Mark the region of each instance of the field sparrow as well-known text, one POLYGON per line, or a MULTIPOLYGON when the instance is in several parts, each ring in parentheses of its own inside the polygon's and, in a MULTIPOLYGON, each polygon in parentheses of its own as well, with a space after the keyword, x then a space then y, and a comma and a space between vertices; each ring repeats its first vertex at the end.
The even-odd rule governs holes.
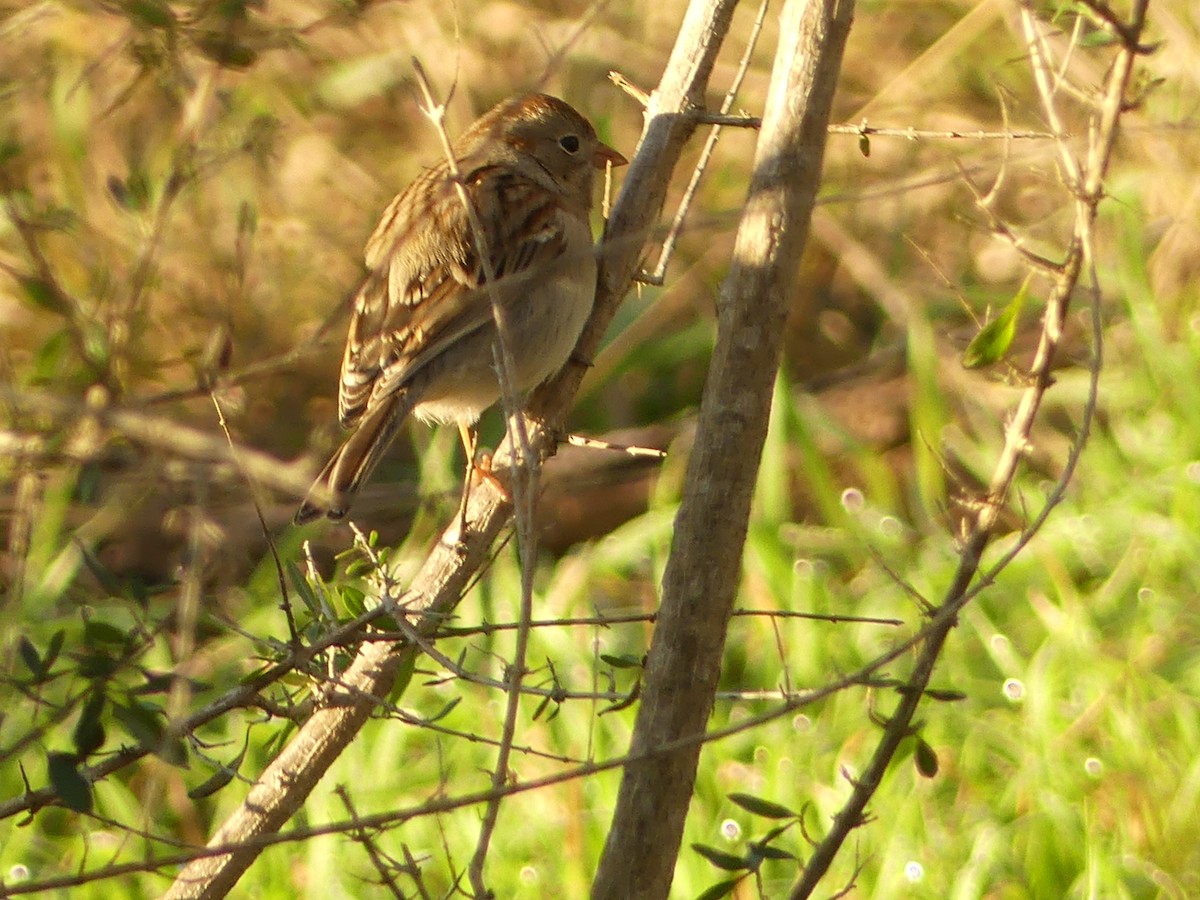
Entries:
POLYGON ((514 387, 526 392, 557 372, 568 358, 592 309, 597 268, 589 219, 595 170, 627 161, 599 140, 590 122, 562 100, 540 93, 505 100, 476 121, 453 147, 462 182, 478 216, 496 281, 488 287, 465 209, 445 161, 425 172, 391 202, 365 248, 368 275, 357 295, 340 373, 339 421, 353 431, 321 471, 294 519, 298 525, 321 516, 340 519, 383 455, 409 412, 426 422, 456 423, 464 433, 501 394, 492 350, 497 336, 492 307, 493 292, 505 309, 510 327, 514 387))

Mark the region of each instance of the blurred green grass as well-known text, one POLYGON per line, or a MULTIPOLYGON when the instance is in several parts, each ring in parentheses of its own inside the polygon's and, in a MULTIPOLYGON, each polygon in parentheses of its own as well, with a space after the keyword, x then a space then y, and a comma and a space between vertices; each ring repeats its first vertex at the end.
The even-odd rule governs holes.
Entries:
MULTIPOLYGON (((940 774, 922 779, 908 755, 898 761, 828 883, 832 891, 862 865, 853 896, 887 898, 1187 897, 1200 895, 1200 747, 1197 559, 1200 540, 1200 310, 1191 231, 1196 224, 1196 12, 1152 6, 1168 43, 1144 64, 1167 82, 1131 115, 1102 228, 1106 360, 1097 428, 1065 502, 1027 551, 962 616, 934 685, 967 693, 963 702, 928 704, 922 734, 938 755, 940 774)), ((264 37, 345 7, 281 1, 249 13, 254 64, 235 70, 180 38, 180 67, 161 28, 83 7, 41 2, 5 16, 3 124, 23 150, 4 170, 29 188, 32 207, 70 223, 45 231, 49 258, 101 326, 115 320, 181 146, 212 170, 183 192, 161 237, 160 266, 134 331, 125 388, 135 398, 185 382, 214 325, 231 327, 236 365, 281 352, 314 333, 355 278, 359 248, 387 198, 437 152, 408 95, 407 57, 416 49, 442 85, 458 70, 457 125, 509 91, 534 84, 545 59, 538 42, 566 37, 582 6, 488 4, 458 26, 439 4, 384 4, 283 41, 264 37), (109 176, 148 194, 143 208, 115 203, 109 176)), ((999 444, 994 381, 973 395, 948 378, 942 338, 963 320, 957 297, 1009 297, 1020 277, 991 255, 983 226, 963 222, 951 157, 991 165, 1000 149, 874 140, 869 161, 833 138, 825 190, 831 211, 878 255, 892 281, 919 301, 920 316, 876 326, 867 345, 907 338, 912 459, 896 467, 781 378, 746 553, 742 606, 902 618, 906 627, 735 618, 721 688, 730 692, 811 687, 860 665, 920 624, 920 612, 869 555, 866 543, 933 598, 954 566, 947 479, 938 443, 957 422, 956 455, 984 473, 999 444), (946 180, 930 188, 875 195, 926 175, 946 180), (797 480, 811 502, 796 509, 797 480)), ((88 467, 65 465, 47 474, 29 544, 21 606, 3 605, 5 708, 0 747, 9 747, 48 711, 12 685, 26 673, 14 648, 22 635, 43 651, 60 628, 70 651, 84 647, 82 615, 148 635, 138 663, 156 672, 173 669, 176 587, 142 599, 130 580, 111 596, 91 580, 71 538, 83 524, 104 537, 97 512, 159 490, 154 475, 125 471, 124 494, 88 467)), ((629 301, 577 417, 590 430, 682 417, 696 399, 750 145, 734 135, 665 290, 629 301), (670 302, 672 316, 644 318, 670 302)), ((1020 97, 1023 70, 1013 38, 971 4, 862 4, 838 108, 848 118, 869 102, 872 122, 941 128, 996 123, 995 83, 1020 97), (941 42, 955 22, 975 22, 975 44, 941 42)), ((805 826, 819 838, 878 734, 867 713, 888 710, 886 691, 851 690, 705 749, 673 894, 690 898, 723 876, 686 846, 697 842, 740 850, 722 825, 732 819, 745 839, 768 827, 725 799, 736 790, 807 808, 805 826)), ((335 788, 344 784, 363 815, 484 788, 495 753, 486 745, 388 720, 371 723, 333 768, 293 824, 303 827, 347 818, 335 788)), ((585 896, 616 795, 615 772, 506 800, 488 872, 500 897, 585 896)), ((672 459, 647 512, 605 537, 538 564, 537 617, 653 611, 681 475, 672 459)), ((180 569, 205 587, 198 653, 185 665, 200 704, 230 687, 285 634, 272 562, 257 558, 231 582, 215 552, 180 569)), ((595 118, 622 148, 633 146, 638 116, 601 76, 613 64, 648 86, 665 58, 678 8, 627 3, 607 10, 549 83, 595 118)), ((286 457, 329 441, 339 325, 302 361, 229 397, 236 437, 286 457)), ((200 844, 242 797, 239 783, 198 802, 184 796, 214 770, 196 755, 184 771, 155 758, 96 787, 97 812, 114 822, 200 844)), ((26 827, 0 822, 0 876, 43 878, 164 849, 102 821, 48 808, 26 827)), ((237 890, 254 897, 380 896, 366 853, 346 837, 324 837, 267 851, 237 890)), ((52 315, 7 281, 0 283, 5 348, 16 382, 78 395, 90 378, 52 315)), ((633 714, 574 699, 534 717, 539 699, 525 698, 517 743, 575 760, 612 757, 626 748, 633 714)), ((537 629, 528 659, 575 689, 609 686, 600 653, 640 657, 649 643, 648 625, 537 629)), ((436 896, 467 866, 478 826, 477 809, 410 821, 375 838, 386 853, 413 852, 436 896)), ((451 680, 431 685, 427 661, 398 702, 420 717, 460 702, 438 725, 496 736, 504 710, 500 692, 451 680)), ((803 341, 788 345, 793 377, 819 374, 825 354, 844 352, 820 317, 871 302, 834 278, 798 292, 803 341)), ((202 728, 207 756, 228 764, 250 737, 243 775, 261 772, 285 727, 246 712, 202 728)), ((460 610, 460 624, 514 619, 519 570, 509 547, 460 610)), ((1053 178, 1038 150, 1020 151, 1025 180, 1003 199, 1010 214, 1037 223, 1053 178)), ((443 641, 444 654, 500 679, 511 634, 443 641)), ((424 436, 426 492, 453 490, 452 436, 424 436)), ((70 897, 156 896, 167 880, 147 874, 71 889, 70 897)), ((44 751, 70 748, 71 716, 19 756, 32 786, 45 784, 44 751)), ((1068 368, 1048 397, 1047 416, 1077 423, 1085 379, 1068 368)), ((720 699, 710 724, 716 729, 770 708, 767 699, 720 699)), ((1058 456, 1024 476, 1019 494, 1035 509, 1058 456)), ((748 78, 745 105, 757 109, 770 65, 766 42, 748 78)), ((559 770, 561 763, 518 752, 513 776, 524 781, 559 770)), ((169 415, 212 428, 211 404, 204 399, 171 406, 169 415)), ((795 874, 786 863, 764 864, 767 894, 782 896, 795 874)), ((430 516, 393 562, 409 567, 438 518, 430 516)), ((0 798, 23 792, 22 770, 8 762, 0 772, 0 798)), ((7 224, 0 235, 5 260, 25 261, 7 224)), ((84 686, 64 677, 44 689, 55 700, 84 686)), ((280 552, 297 559, 299 537, 283 534, 280 552)), ((616 690, 631 690, 634 672, 615 670, 616 690)), ((105 750, 131 739, 112 724, 105 750)), ((216 518, 212 543, 230 541, 216 518)), ((1017 116, 1037 120, 1023 98, 1017 116)))

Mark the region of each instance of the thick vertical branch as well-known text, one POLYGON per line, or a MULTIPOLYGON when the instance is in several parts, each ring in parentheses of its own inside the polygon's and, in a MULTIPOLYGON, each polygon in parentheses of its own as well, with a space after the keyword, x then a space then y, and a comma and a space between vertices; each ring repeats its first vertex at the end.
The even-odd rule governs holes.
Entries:
MULTIPOLYGON (((783 10, 777 54, 761 130, 747 205, 737 236, 732 269, 721 291, 717 340, 663 586, 663 600, 647 665, 645 684, 631 748, 635 757, 684 738, 703 735, 718 681, 728 619, 737 590, 752 494, 767 426, 774 378, 780 361, 782 328, 797 261, 803 248, 820 175, 832 98, 853 13, 853 0, 788 0, 783 10)), ((701 742, 631 764, 625 771, 613 821, 591 896, 597 900, 667 897, 692 791, 701 742)))

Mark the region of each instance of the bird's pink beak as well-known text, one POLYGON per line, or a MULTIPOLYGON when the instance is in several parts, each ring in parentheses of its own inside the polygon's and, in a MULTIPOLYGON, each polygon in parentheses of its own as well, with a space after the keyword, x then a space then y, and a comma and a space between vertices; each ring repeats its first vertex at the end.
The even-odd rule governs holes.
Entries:
POLYGON ((603 169, 608 164, 612 164, 614 167, 628 164, 628 160, 619 152, 603 143, 599 143, 592 156, 592 164, 599 169, 603 169))

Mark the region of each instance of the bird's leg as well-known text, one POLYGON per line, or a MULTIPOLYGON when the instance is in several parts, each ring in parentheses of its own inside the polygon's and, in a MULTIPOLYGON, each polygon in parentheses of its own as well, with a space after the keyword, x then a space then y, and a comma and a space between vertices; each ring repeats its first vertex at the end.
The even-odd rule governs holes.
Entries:
POLYGON ((506 501, 512 501, 512 494, 492 470, 492 460, 490 454, 485 454, 480 460, 476 460, 478 445, 478 430, 473 426, 469 426, 459 423, 460 436, 467 458, 467 465, 459 511, 460 537, 465 534, 467 505, 474 476, 478 476, 480 480, 489 482, 506 501))
POLYGON ((478 442, 478 432, 476 428, 460 422, 458 426, 461 439, 466 456, 466 469, 459 510, 459 540, 462 541, 466 532, 466 516, 471 487, 473 473, 475 469, 475 454, 478 442))

